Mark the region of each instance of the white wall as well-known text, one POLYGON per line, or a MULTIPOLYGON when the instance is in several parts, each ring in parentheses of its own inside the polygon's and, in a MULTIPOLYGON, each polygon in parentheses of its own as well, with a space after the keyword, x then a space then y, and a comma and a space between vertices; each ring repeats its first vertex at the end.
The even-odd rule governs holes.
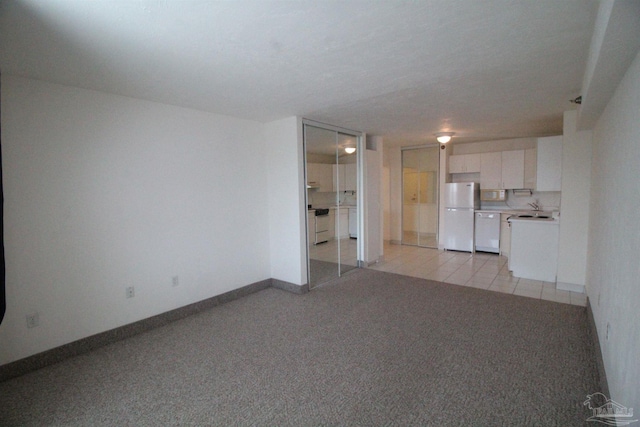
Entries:
POLYGON ((452 154, 453 144, 441 144, 440 157, 439 184, 440 182, 439 197, 439 221, 438 225, 439 231, 439 236, 438 247, 440 250, 444 250, 444 239, 446 226, 445 221, 445 216, 446 208, 444 188, 445 188, 445 184, 450 182, 449 164, 448 160, 450 155, 452 154))
POLYGON ((557 288, 572 291, 583 292, 586 278, 587 247, 589 226, 589 207, 592 151, 591 146, 592 131, 576 132, 577 110, 564 112, 564 119, 562 145, 562 184, 561 188, 562 196, 560 209, 561 215, 559 234, 557 282, 557 288))
POLYGON ((640 187, 638 183, 640 162, 640 54, 635 59, 593 130, 593 156, 591 176, 591 195, 587 281, 586 288, 592 307, 603 355, 604 363, 612 399, 627 407, 640 408, 640 327, 640 227, 637 220, 640 209, 640 187), (607 325, 610 326, 607 340, 607 325))
POLYGON ((389 215, 390 219, 389 232, 390 241, 394 243, 400 243, 402 239, 402 156, 401 147, 393 146, 385 149, 383 161, 385 165, 389 170, 389 204, 390 208, 389 215))
POLYGON ((391 225, 390 227, 391 219, 390 184, 390 168, 385 165, 382 170, 382 180, 381 187, 383 202, 383 215, 382 219, 383 225, 383 241, 391 241, 391 225))
POLYGON ((366 264, 372 264, 378 261, 383 255, 383 229, 382 225, 383 211, 383 205, 381 191, 381 185, 383 146, 383 138, 379 136, 366 136, 366 141, 363 159, 364 170, 362 176, 364 180, 362 184, 363 189, 362 194, 362 203, 364 210, 362 217, 363 221, 362 227, 363 231, 361 235, 365 237, 364 252, 362 259, 366 264))
POLYGON ((2 142, 4 175, 7 314, 0 328, 0 365, 73 341, 238 288, 271 277, 269 253, 269 223, 262 207, 267 205, 267 163, 262 124, 162 104, 2 75, 2 142), (27 330, 25 315, 38 311, 41 325, 27 330), (125 299, 125 287, 135 286, 135 298, 125 299), (179 287, 172 286, 172 276, 179 276, 179 287))
MULTIPOLYGON (((269 123, 265 127, 265 144, 267 152, 268 172, 268 208, 271 263, 271 277, 280 280, 297 285, 307 284, 306 217, 304 174, 304 149, 302 139, 302 122, 297 116, 285 119, 269 123)), ((256 205, 254 209, 261 211, 264 206, 256 205)))

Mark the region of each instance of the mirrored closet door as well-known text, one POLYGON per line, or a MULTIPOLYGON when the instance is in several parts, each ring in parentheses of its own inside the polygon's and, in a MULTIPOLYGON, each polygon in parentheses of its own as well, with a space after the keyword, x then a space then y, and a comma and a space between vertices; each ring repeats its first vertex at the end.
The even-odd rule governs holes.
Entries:
POLYGON ((403 191, 402 214, 402 244, 438 248, 439 196, 438 198, 439 160, 440 150, 438 145, 433 146, 407 149, 402 149, 402 169, 403 173, 402 180, 403 191))
POLYGON ((304 122, 305 164, 308 214, 307 226, 309 285, 313 287, 328 282, 357 267, 358 263, 357 244, 357 176, 357 152, 359 135, 319 125, 314 125, 304 122))

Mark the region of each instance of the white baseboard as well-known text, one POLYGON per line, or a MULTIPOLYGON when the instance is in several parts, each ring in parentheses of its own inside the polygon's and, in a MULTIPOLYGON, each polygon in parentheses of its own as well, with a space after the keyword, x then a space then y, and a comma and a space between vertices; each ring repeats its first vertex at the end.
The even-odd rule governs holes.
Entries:
POLYGON ((585 287, 584 285, 576 284, 561 282, 557 282, 556 285, 556 289, 561 290, 574 292, 581 293, 585 293, 585 287))

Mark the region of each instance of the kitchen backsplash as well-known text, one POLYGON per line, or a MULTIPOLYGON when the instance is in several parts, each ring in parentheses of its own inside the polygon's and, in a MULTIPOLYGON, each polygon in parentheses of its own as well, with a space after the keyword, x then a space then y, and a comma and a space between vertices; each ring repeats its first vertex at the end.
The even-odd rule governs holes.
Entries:
MULTIPOLYGON (((309 203, 313 206, 336 206, 336 192, 320 192, 313 190, 308 190, 308 199, 309 203)), ((340 205, 356 205, 356 192, 346 191, 348 192, 340 192, 339 195, 340 205)))
POLYGON ((506 202, 481 202, 481 209, 496 209, 500 210, 513 209, 520 209, 531 210, 532 208, 528 203, 536 203, 540 206, 541 210, 560 210, 561 192, 557 191, 543 192, 539 192, 533 191, 531 196, 518 196, 514 195, 513 191, 509 189, 506 202))

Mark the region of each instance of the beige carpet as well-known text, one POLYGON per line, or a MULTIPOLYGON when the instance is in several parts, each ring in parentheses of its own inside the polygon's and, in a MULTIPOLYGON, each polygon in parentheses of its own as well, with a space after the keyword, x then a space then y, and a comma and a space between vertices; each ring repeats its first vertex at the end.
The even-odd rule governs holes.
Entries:
POLYGON ((0 425, 87 425, 122 426, 197 425, 315 426, 319 425, 416 426, 519 425, 562 426, 583 425, 590 413, 582 404, 587 395, 600 390, 585 308, 368 270, 359 270, 301 296, 271 288, 78 357, 0 384, 0 425))

